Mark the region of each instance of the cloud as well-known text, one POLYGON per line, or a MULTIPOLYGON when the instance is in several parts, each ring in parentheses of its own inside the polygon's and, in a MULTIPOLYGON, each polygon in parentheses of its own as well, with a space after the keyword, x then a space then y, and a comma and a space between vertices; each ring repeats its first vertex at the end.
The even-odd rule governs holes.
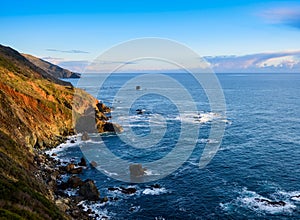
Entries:
POLYGON ((209 57, 205 57, 207 61, 211 64, 211 68, 213 68, 215 72, 299 72, 300 68, 300 51, 284 51, 282 52, 266 53, 254 54, 242 56, 227 56, 209 57))
POLYGON ((263 11, 260 15, 268 22, 275 24, 281 24, 290 26, 295 28, 299 28, 300 30, 300 8, 299 6, 297 7, 292 7, 294 8, 288 7, 284 7, 274 8, 263 11))
POLYGON ((51 49, 45 49, 48 51, 54 52, 69 53, 77 54, 82 53, 88 53, 90 52, 78 50, 65 50, 51 49))

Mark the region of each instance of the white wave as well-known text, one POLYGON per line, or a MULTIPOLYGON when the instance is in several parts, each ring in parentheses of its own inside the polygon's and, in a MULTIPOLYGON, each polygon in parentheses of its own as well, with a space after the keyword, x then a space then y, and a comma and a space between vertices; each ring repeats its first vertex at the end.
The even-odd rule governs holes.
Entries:
POLYGON ((149 169, 148 169, 144 171, 146 176, 154 176, 159 175, 161 174, 157 173, 156 172, 149 169))
POLYGON ((77 206, 82 206, 84 211, 92 210, 93 213, 89 214, 90 217, 92 217, 92 219, 100 220, 105 219, 111 219, 111 217, 113 214, 114 213, 109 213, 107 209, 102 207, 106 205, 106 203, 98 203, 86 201, 82 201, 78 203, 77 206))
POLYGON ((178 120, 182 122, 189 123, 198 123, 205 124, 213 121, 214 120, 218 119, 227 120, 223 118, 221 118, 223 117, 219 114, 213 112, 203 113, 204 112, 199 113, 195 113, 187 112, 188 113, 183 113, 176 117, 175 119, 178 120))
POLYGON ((54 158, 57 158, 57 156, 52 156, 53 154, 57 154, 61 152, 65 151, 65 149, 79 145, 81 143, 82 143, 79 137, 82 135, 77 134, 79 135, 69 136, 67 141, 66 142, 61 144, 56 147, 49 150, 45 151, 45 153, 54 158))
POLYGON ((118 176, 118 174, 116 173, 110 172, 100 167, 98 169, 106 174, 111 177, 112 176, 118 176))
POLYGON ((296 208, 296 207, 291 201, 284 199, 285 200, 279 199, 272 199, 264 197, 255 192, 247 190, 248 189, 243 189, 240 196, 236 199, 228 203, 220 203, 220 207, 225 211, 231 211, 236 209, 232 207, 240 207, 244 208, 249 209, 258 213, 268 213, 272 214, 285 213, 292 213, 296 208), (283 203, 279 204, 280 200, 283 203), (273 205, 272 202, 276 202, 273 205))
POLYGON ((70 197, 71 196, 76 196, 77 194, 77 189, 73 189, 69 188, 69 189, 64 190, 64 193, 70 197))
POLYGON ((164 188, 148 188, 144 190, 143 191, 142 193, 146 195, 158 195, 163 194, 169 192, 164 188))
POLYGON ((198 141, 196 142, 201 143, 210 143, 215 144, 219 143, 219 141, 214 139, 205 139, 201 138, 203 139, 198 139, 198 141))
POLYGON ((300 191, 293 191, 289 192, 283 191, 278 191, 277 194, 281 195, 288 199, 290 199, 294 201, 300 202, 300 191))

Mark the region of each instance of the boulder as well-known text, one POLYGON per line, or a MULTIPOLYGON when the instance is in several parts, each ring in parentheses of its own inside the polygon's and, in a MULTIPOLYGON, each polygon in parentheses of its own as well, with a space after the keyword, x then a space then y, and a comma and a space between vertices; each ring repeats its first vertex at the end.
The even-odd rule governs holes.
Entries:
POLYGON ((103 131, 105 132, 109 132, 120 133, 124 130, 123 129, 120 125, 114 123, 108 122, 106 122, 103 126, 103 131))
POLYGON ((145 174, 145 170, 147 169, 143 168, 141 164, 131 164, 129 167, 130 172, 130 176, 135 177, 140 177, 144 175, 145 174))
POLYGON ((87 179, 84 183, 79 189, 79 195, 81 195, 84 199, 88 200, 93 201, 99 200, 100 196, 100 193, 95 185, 93 180, 87 179))
POLYGON ((108 197, 105 197, 101 199, 101 203, 109 202, 108 201, 108 197))
POLYGON ((82 173, 83 169, 82 167, 77 167, 79 168, 75 168, 69 171, 70 174, 78 174, 82 173))
POLYGON ((86 168, 87 164, 86 161, 84 157, 82 157, 80 162, 77 164, 80 166, 85 166, 86 168))
POLYGON ((132 194, 136 193, 137 189, 136 191, 136 188, 129 187, 129 188, 120 187, 122 193, 127 194, 132 194))
POLYGON ((96 168, 98 165, 95 161, 91 161, 90 164, 92 168, 96 168))
POLYGON ((68 173, 69 172, 75 168, 75 164, 71 163, 69 163, 66 167, 65 165, 65 169, 68 173))
POLYGON ((75 168, 75 164, 71 163, 66 166, 65 167, 65 171, 71 174, 80 174, 82 171, 83 170, 82 167, 75 168))
POLYGON ((62 211, 64 212, 69 209, 71 208, 65 203, 66 202, 62 199, 59 199, 55 201, 56 206, 62 211))
POLYGON ((68 186, 68 187, 72 188, 76 188, 81 186, 85 183, 81 180, 81 178, 77 176, 74 176, 74 175, 70 177, 67 182, 68 186))
POLYGON ((81 137, 81 140, 84 141, 90 140, 90 138, 87 132, 84 132, 81 137))

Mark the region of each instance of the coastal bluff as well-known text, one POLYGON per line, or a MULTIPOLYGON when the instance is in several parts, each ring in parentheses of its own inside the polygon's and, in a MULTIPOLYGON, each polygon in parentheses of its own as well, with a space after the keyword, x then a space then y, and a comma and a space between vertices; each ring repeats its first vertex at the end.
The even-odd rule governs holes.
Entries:
POLYGON ((42 179, 38 177, 39 168, 35 160, 37 153, 44 149, 54 147, 66 140, 66 137, 77 132, 83 132, 86 130, 77 131, 76 126, 80 120, 85 125, 91 126, 96 132, 118 132, 122 130, 120 126, 111 123, 105 114, 109 109, 95 98, 84 91, 73 87, 71 84, 60 80, 45 68, 38 67, 14 49, 0 45, 0 158, 0 217, 11 219, 68 219, 69 217, 55 206, 53 199, 53 193, 42 179), (86 117, 92 117, 94 121, 90 124, 83 122, 86 117), (90 114, 94 111, 94 115, 90 114))

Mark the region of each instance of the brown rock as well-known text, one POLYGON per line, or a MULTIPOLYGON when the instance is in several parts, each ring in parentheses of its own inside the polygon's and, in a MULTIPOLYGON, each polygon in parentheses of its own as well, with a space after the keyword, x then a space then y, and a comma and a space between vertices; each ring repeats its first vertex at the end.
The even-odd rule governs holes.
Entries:
POLYGON ((95 161, 91 161, 90 164, 92 168, 96 168, 98 165, 95 161))
POLYGON ((90 140, 90 138, 87 132, 84 132, 81 137, 81 140, 84 141, 90 140))
POLYGON ((108 197, 105 197, 101 199, 101 203, 109 202, 108 201, 108 197))
POLYGON ((95 185, 93 180, 87 179, 84 183, 79 189, 79 195, 83 196, 86 200, 94 201, 99 200, 100 196, 100 193, 95 185))
POLYGON ((121 188, 121 192, 125 194, 132 194, 136 193, 137 190, 134 188, 129 188, 119 187, 121 188))
POLYGON ((82 167, 77 167, 79 168, 75 168, 69 171, 70 174, 78 174, 82 173, 83 169, 82 167))
POLYGON ((62 211, 64 212, 69 209, 71 208, 66 204, 65 203, 63 200, 64 199, 59 199, 55 201, 56 206, 62 211))
POLYGON ((133 177, 140 177, 144 175, 145 174, 145 170, 147 169, 143 168, 141 164, 131 164, 129 168, 130 172, 130 175, 133 177))
POLYGON ((81 180, 81 178, 77 176, 72 175, 74 176, 72 176, 68 179, 67 183, 70 188, 76 188, 81 186, 85 183, 81 180))
POLYGON ((84 157, 82 157, 80 162, 77 164, 80 166, 87 166, 87 165, 86 161, 84 157))
POLYGON ((68 173, 69 172, 75 168, 75 164, 71 163, 69 164, 65 167, 65 169, 68 173))

